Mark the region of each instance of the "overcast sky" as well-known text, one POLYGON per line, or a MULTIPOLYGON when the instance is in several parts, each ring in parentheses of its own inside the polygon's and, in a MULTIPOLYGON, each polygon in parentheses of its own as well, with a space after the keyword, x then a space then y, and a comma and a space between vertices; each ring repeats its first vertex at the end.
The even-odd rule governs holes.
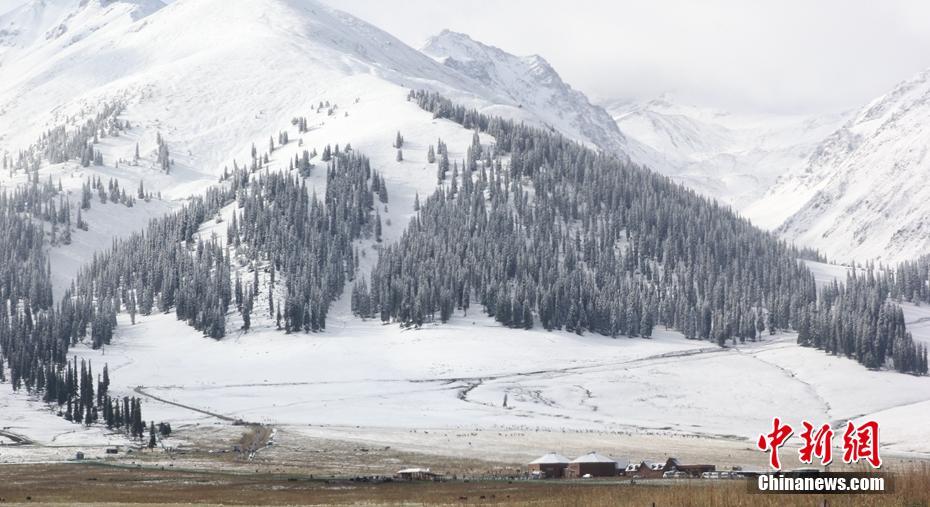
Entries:
POLYGON ((417 48, 430 35, 444 28, 464 32, 476 39, 520 55, 537 53, 548 59, 567 82, 595 98, 651 98, 667 91, 686 101, 744 111, 802 112, 829 112, 861 106, 899 82, 930 66, 930 1, 807 0, 752 1, 694 0, 629 1, 559 0, 326 0, 329 4, 371 22, 417 48))

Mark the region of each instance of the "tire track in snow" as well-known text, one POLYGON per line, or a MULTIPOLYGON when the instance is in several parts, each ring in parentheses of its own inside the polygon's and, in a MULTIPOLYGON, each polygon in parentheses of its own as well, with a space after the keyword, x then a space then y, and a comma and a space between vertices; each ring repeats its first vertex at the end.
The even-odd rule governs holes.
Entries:
MULTIPOLYGON (((458 397, 461 401, 490 407, 496 407, 496 405, 472 399, 468 396, 473 390, 486 385, 490 382, 521 379, 531 379, 535 377, 550 378, 562 376, 579 375, 605 368, 612 368, 612 371, 628 371, 632 368, 647 365, 658 365, 677 362, 684 358, 689 358, 728 351, 721 347, 703 347, 701 348, 668 352, 619 361, 610 361, 563 368, 558 368, 473 377, 445 379, 450 382, 465 382, 466 386, 460 390, 458 397)), ((535 416, 588 422, 596 424, 606 424, 603 419, 592 419, 585 417, 579 417, 561 413, 557 414, 541 412, 524 408, 520 408, 516 410, 528 417, 535 416)), ((593 393, 583 387, 586 399, 581 401, 583 405, 587 399, 593 398, 593 393)), ((622 425, 627 427, 645 430, 652 430, 657 429, 632 425, 622 425)), ((597 414, 597 407, 593 405, 592 412, 597 414)), ((521 385, 523 392, 531 391, 521 385)), ((543 403, 548 406, 557 406, 558 404, 551 405, 543 403)), ((543 398, 540 392, 539 399, 543 398)))
MULTIPOLYGON (((737 350, 746 354, 761 362, 775 367, 782 371, 790 378, 805 385, 821 402, 825 408, 825 412, 830 420, 830 426, 835 430, 843 428, 848 421, 866 417, 875 414, 889 410, 911 406, 930 402, 930 398, 902 403, 862 413, 845 416, 838 418, 833 418, 832 407, 829 402, 818 393, 814 385, 797 377, 797 373, 776 363, 760 358, 757 354, 773 350, 798 346, 792 342, 776 341, 768 345, 749 351, 737 350)), ((930 321, 930 317, 925 317, 906 324, 925 322, 930 321)))
POLYGON ((4 437, 12 441, 12 444, 5 444, 8 445, 14 446, 25 445, 35 445, 36 443, 28 437, 24 435, 5 430, 0 429, 0 436, 4 437))
POLYGON ((239 418, 236 418, 210 411, 192 406, 176 402, 148 393, 143 386, 137 386, 133 391, 138 394, 159 402, 188 410, 210 416, 215 418, 233 423, 239 425, 257 425, 257 423, 248 423, 239 418))
POLYGON ((449 377, 429 379, 410 380, 414 382, 472 382, 479 381, 483 382, 519 378, 532 377, 550 374, 564 374, 568 375, 601 368, 616 366, 624 366, 664 359, 674 359, 711 353, 723 352, 727 350, 718 347, 669 352, 631 359, 593 363, 577 366, 537 370, 523 371, 484 375, 469 377, 449 377))
MULTIPOLYGON (((509 379, 530 379, 534 377, 576 375, 600 369, 622 367, 616 371, 624 371, 643 364, 663 364, 667 362, 676 362, 682 358, 722 352, 727 350, 717 347, 704 347, 696 349, 679 350, 630 359, 592 363, 569 367, 512 372, 466 377, 446 377, 403 379, 363 379, 298 382, 258 383, 247 383, 197 387, 206 390, 217 390, 242 387, 276 387, 350 384, 363 382, 408 383, 442 383, 440 390, 453 390, 461 401, 488 407, 497 408, 495 404, 472 399, 468 396, 472 391, 491 382, 509 379)), ((256 423, 250 423, 238 418, 191 405, 170 400, 146 391, 146 389, 184 389, 190 387, 181 385, 167 385, 163 386, 137 386, 133 392, 159 402, 237 424, 251 425, 256 423)), ((540 414, 543 416, 570 419, 567 415, 540 414)), ((417 394, 420 390, 388 394, 417 394)), ((585 389, 585 397, 589 399, 593 397, 593 393, 585 389)), ((597 412, 597 406, 588 406, 593 412, 597 412)), ((523 409, 528 415, 536 412, 523 409)), ((373 397, 384 397, 382 393, 373 397)), ((600 419, 592 422, 603 423, 600 419)))
MULTIPOLYGON (((772 349, 764 346, 760 350, 746 351, 736 347, 733 348, 736 352, 752 358, 762 363, 775 368, 781 372, 788 378, 803 385, 806 391, 812 394, 815 399, 822 407, 828 418, 831 417, 832 406, 816 389, 813 384, 797 377, 797 373, 777 363, 760 358, 758 354, 772 349)), ((835 427, 837 423, 831 420, 831 426, 835 427)), ((776 344, 781 342, 772 342, 776 344)))

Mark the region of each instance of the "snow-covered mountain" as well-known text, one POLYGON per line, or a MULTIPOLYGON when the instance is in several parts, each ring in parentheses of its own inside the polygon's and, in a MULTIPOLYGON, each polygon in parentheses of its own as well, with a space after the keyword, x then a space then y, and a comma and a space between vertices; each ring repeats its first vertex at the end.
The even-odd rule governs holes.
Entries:
POLYGON ((844 115, 809 115, 739 114, 686 104, 665 93, 661 97, 645 102, 615 101, 605 105, 622 132, 634 143, 640 143, 640 161, 694 189, 739 209, 745 208, 763 195, 781 174, 802 164, 820 141, 842 124, 844 115))
MULTIPOLYGON (((155 122, 183 152, 193 154, 190 162, 213 174, 234 155, 233 150, 267 133, 268 125, 279 125, 323 98, 345 103, 365 94, 428 87, 481 111, 555 127, 571 138, 605 149, 616 149, 622 136, 607 114, 565 83, 540 57, 518 58, 495 48, 492 78, 473 73, 475 66, 441 63, 370 24, 311 0, 179 0, 167 6, 158 0, 23 0, 23 5, 0 17, 0 62, 4 68, 0 83, 0 146, 11 151, 31 143, 42 130, 114 97, 129 102, 130 114, 145 122, 155 122)), ((457 34, 442 32, 431 45, 433 57, 441 46, 452 50, 459 59, 467 48, 488 48, 457 34)))
POLYGON ((618 153, 628 152, 627 141, 604 109, 591 103, 587 97, 564 82, 552 66, 539 55, 520 57, 474 40, 465 34, 444 30, 439 34, 428 39, 421 51, 439 60, 443 65, 471 78, 499 94, 495 101, 514 105, 541 120, 546 125, 572 138, 583 140, 601 149, 618 153))
MULTIPOLYGON (((130 113, 143 121, 156 123, 181 151, 193 153, 193 162, 212 174, 245 143, 268 134, 268 127, 282 124, 334 90, 349 90, 353 99, 361 92, 422 85, 442 88, 444 83, 459 83, 461 77, 377 28, 309 0, 255 0, 231 2, 216 0, 182 0, 160 8, 150 0, 35 0, 21 10, 57 9, 66 12, 53 26, 60 37, 41 37, 6 59, 0 89, 0 143, 13 148, 29 144, 46 125, 56 124, 65 116, 116 98, 129 102, 130 113)), ((29 37, 17 36, 17 45, 28 44, 29 37)), ((468 93, 477 91, 469 83, 463 83, 468 93)))
POLYGON ((729 113, 708 108, 685 105, 666 95, 647 102, 613 102, 606 105, 630 144, 639 144, 652 159, 644 159, 651 167, 703 193, 733 206, 757 225, 772 230, 798 245, 816 248, 840 261, 874 259, 898 261, 930 253, 930 191, 918 184, 930 170, 930 159, 927 154, 930 144, 930 69, 902 83, 856 112, 827 115, 753 115, 729 113))
MULTIPOLYGON (((433 89, 462 104, 492 114, 556 128, 571 138, 604 149, 616 149, 622 136, 607 114, 569 86, 540 58, 521 59, 495 49, 494 79, 484 80, 411 47, 377 27, 313 0, 177 0, 166 5, 159 0, 21 0, 19 6, 0 16, 0 152, 11 156, 33 143, 51 127, 76 124, 97 113, 104 104, 117 100, 127 105, 122 115, 133 127, 120 137, 103 139, 97 147, 106 162, 103 167, 81 167, 74 162, 42 169, 41 177, 62 178, 65 189, 77 193, 88 177, 116 178, 124 188, 145 187, 164 196, 165 201, 115 213, 94 209, 85 214, 91 231, 79 233, 68 251, 54 254, 57 284, 64 285, 96 248, 108 244, 111 237, 136 230, 149 219, 214 184, 224 168, 250 159, 250 145, 267 146, 269 137, 291 128, 295 116, 309 117, 309 131, 300 134, 299 145, 321 150, 324 145, 352 143, 381 167, 399 203, 412 204, 415 195, 426 196, 435 188, 435 171, 426 165, 426 148, 440 136, 449 146, 451 158, 463 160, 472 133, 439 121, 406 99, 410 88, 433 89), (158 137, 167 140, 174 166, 168 175, 155 164, 158 137), (391 145, 397 130, 404 133, 406 161, 400 164, 391 145), (141 164, 119 163, 133 159, 138 143, 141 164), (505 78, 522 75, 519 85, 505 78)), ((387 217, 400 227, 388 227, 384 236, 398 235, 413 209, 395 204, 387 217)), ((0 175, 0 186, 24 180, 22 173, 10 180, 6 172, 0 175)), ((278 152, 285 166, 295 147, 278 152)), ((435 39, 448 41, 465 38, 445 33, 435 39)))
POLYGON ((763 227, 774 228, 798 244, 818 246, 831 256, 894 259, 926 252, 921 189, 908 188, 926 165, 925 157, 928 80, 926 72, 873 103, 844 125, 848 115, 786 116, 735 114, 680 104, 668 97, 641 103, 613 102, 606 111, 563 81, 549 63, 539 56, 518 57, 455 32, 441 31, 419 51, 366 22, 311 0, 178 0, 167 5, 160 0, 20 0, 16 7, 0 16, 0 151, 12 154, 32 143, 47 129, 91 115, 107 101, 122 100, 135 128, 127 141, 106 146, 108 160, 129 159, 137 141, 145 154, 154 150, 158 133, 168 139, 179 168, 170 178, 129 167, 110 172, 130 184, 142 179, 170 199, 186 198, 214 182, 224 166, 245 157, 250 144, 267 142, 268 136, 323 101, 355 108, 334 113, 313 125, 315 142, 348 142, 370 148, 399 129, 427 125, 430 119, 404 100, 410 88, 430 88, 483 112, 548 126, 586 144, 622 154, 735 207, 763 227))
POLYGON ((800 244, 811 245, 840 260, 876 258, 886 261, 895 261, 930 253, 930 190, 923 183, 930 172, 930 69, 901 83, 857 112, 849 121, 818 145, 804 165, 782 178, 774 188, 748 211, 751 216, 773 216, 780 225, 777 230, 783 236, 800 244))
POLYGON ((166 6, 161 0, 101 0, 92 2, 87 0, 24 0, 15 7, 5 12, 0 12, 0 64, 42 44, 62 49, 83 39, 100 30, 105 30, 121 24, 125 21, 133 21, 142 18, 166 6))

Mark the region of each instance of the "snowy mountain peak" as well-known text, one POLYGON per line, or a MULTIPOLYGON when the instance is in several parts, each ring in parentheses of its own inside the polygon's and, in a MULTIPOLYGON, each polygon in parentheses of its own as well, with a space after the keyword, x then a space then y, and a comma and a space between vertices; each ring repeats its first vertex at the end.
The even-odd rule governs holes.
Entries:
POLYGON ((603 108, 593 105, 584 94, 565 83, 549 62, 539 55, 520 57, 507 52, 497 47, 481 43, 464 34, 448 30, 444 30, 428 39, 422 51, 448 67, 480 83, 499 94, 500 101, 531 111, 548 126, 606 151, 629 153, 626 140, 610 116, 603 108))
POLYGON ((899 83, 891 92, 876 99, 862 110, 851 123, 858 124, 880 119, 891 120, 893 115, 905 112, 915 106, 927 102, 930 95, 930 69, 926 69, 912 78, 899 83))
POLYGON ((449 66, 464 71, 468 75, 489 85, 511 83, 515 77, 512 72, 523 71, 534 77, 538 84, 557 88, 570 89, 564 82, 547 60, 537 54, 519 58, 495 46, 487 45, 473 39, 466 34, 445 29, 438 34, 428 39, 422 51, 449 66))
POLYGON ((175 0, 166 6, 159 0, 25 0, 16 13, 19 27, 15 48, 0 55, 0 148, 12 152, 35 141, 43 130, 59 125, 66 117, 91 111, 103 103, 118 100, 130 108, 135 123, 170 136, 175 153, 191 152, 191 163, 206 173, 220 169, 236 154, 232 151, 267 133, 268 125, 280 125, 322 99, 347 104, 364 97, 387 96, 403 99, 411 88, 429 88, 483 112, 554 129, 573 139, 612 152, 626 151, 621 133, 607 113, 564 83, 550 64, 539 56, 518 57, 448 30, 433 39, 427 55, 365 21, 312 0, 175 0), (42 15, 38 18, 29 10, 41 7, 42 15), (181 111, 176 104, 193 105, 181 111), (57 37, 44 37, 50 29, 57 37))

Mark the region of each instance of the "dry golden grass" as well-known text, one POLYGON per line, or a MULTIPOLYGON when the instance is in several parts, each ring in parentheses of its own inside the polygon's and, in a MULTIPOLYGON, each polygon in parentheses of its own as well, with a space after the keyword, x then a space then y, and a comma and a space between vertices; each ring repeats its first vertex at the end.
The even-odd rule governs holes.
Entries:
POLYGON ((243 433, 238 441, 239 448, 242 452, 247 454, 255 451, 265 446, 271 436, 272 432, 269 427, 260 425, 252 425, 243 433))
POLYGON ((618 505, 645 506, 821 506, 825 500, 829 506, 930 507, 930 467, 925 465, 896 473, 895 493, 868 496, 840 495, 764 495, 748 493, 746 481, 689 481, 654 483, 642 481, 633 486, 627 481, 594 483, 575 481, 551 481, 408 483, 368 484, 343 480, 335 481, 311 480, 307 477, 266 474, 239 474, 224 472, 169 470, 88 465, 64 464, 60 465, 16 465, 0 466, 0 498, 3 502, 54 505, 97 504, 196 505, 467 505, 614 506, 618 505))

